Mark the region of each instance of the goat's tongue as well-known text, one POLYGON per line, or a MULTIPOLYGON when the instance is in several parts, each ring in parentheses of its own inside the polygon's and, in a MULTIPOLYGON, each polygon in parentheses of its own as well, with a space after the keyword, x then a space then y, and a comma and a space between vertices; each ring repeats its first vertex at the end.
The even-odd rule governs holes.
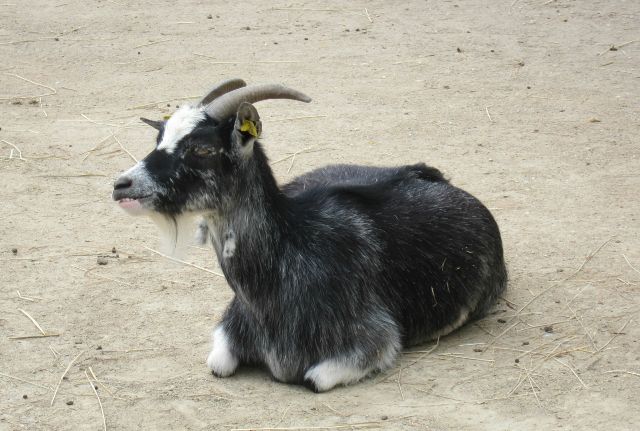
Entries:
POLYGON ((118 201, 119 206, 124 209, 129 210, 136 210, 141 208, 141 205, 138 199, 122 199, 118 201))

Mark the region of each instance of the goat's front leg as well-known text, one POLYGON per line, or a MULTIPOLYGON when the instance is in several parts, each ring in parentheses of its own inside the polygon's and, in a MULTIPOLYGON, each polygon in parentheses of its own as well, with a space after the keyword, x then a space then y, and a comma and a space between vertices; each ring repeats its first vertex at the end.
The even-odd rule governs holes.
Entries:
POLYGON ((213 375, 217 377, 227 377, 233 374, 236 370, 239 364, 239 358, 231 351, 230 347, 231 343, 227 331, 225 330, 224 323, 221 323, 214 331, 212 336, 213 346, 211 351, 207 359, 207 364, 213 375))

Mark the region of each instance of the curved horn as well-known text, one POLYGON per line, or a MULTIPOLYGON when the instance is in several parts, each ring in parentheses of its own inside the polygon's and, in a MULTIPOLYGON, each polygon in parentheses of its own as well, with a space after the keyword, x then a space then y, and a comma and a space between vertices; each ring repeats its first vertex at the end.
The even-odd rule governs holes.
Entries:
POLYGON ((307 103, 313 100, 299 91, 277 84, 265 84, 263 85, 254 85, 232 91, 214 100, 205 108, 205 112, 211 117, 221 121, 236 113, 237 109, 242 102, 254 103, 260 101, 270 99, 291 99, 307 103))
POLYGON ((223 80, 214 85, 206 95, 200 100, 199 105, 204 106, 210 103, 215 99, 227 93, 232 91, 246 86, 246 82, 241 79, 233 78, 231 79, 223 80))

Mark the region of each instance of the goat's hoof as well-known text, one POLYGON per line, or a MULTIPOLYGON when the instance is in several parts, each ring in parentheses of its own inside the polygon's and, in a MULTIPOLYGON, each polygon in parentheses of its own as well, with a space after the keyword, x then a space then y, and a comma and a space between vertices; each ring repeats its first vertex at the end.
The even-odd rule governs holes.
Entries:
POLYGON ((303 381, 302 385, 315 393, 320 393, 320 391, 313 380, 307 378, 303 381))
POLYGON ((234 374, 236 370, 238 365, 237 360, 235 361, 223 362, 215 361, 215 355, 210 354, 209 358, 207 362, 208 367, 211 371, 212 375, 219 378, 223 378, 228 377, 234 374))
POLYGON ((216 370, 211 370, 211 373, 214 377, 219 378, 223 378, 231 376, 229 375, 231 374, 225 375, 221 374, 215 371, 216 370))

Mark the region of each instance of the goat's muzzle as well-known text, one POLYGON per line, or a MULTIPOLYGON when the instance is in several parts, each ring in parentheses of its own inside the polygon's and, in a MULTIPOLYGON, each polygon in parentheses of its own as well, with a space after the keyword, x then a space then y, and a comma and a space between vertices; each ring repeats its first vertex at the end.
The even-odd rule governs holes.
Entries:
POLYGON ((114 182, 113 199, 118 202, 119 206, 131 214, 139 214, 144 211, 144 201, 150 199, 152 195, 143 193, 134 183, 133 179, 127 175, 123 174, 114 182))

